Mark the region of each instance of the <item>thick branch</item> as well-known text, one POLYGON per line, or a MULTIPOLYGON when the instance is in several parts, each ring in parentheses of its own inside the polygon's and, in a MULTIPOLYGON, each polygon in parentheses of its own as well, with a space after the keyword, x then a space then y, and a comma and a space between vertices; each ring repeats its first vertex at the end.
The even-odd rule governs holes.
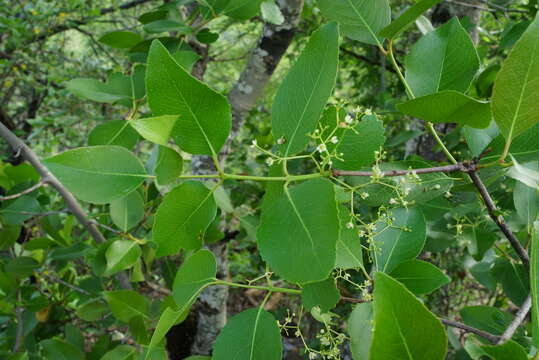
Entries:
POLYGON ((27 145, 8 129, 5 125, 0 123, 0 135, 13 149, 15 153, 18 153, 32 165, 42 177, 42 181, 48 184, 57 190, 64 200, 69 210, 86 229, 90 233, 97 243, 105 242, 105 239, 99 231, 88 219, 85 212, 75 198, 45 166, 41 162, 37 156, 27 145))
POLYGON ((441 318, 441 322, 446 325, 449 326, 453 327, 458 328, 467 332, 475 334, 489 341, 494 344, 498 342, 500 338, 500 337, 497 336, 482 330, 474 328, 470 326, 457 322, 441 318))
POLYGON ((509 228, 499 210, 495 204, 487 189, 482 181, 476 171, 470 171, 469 175, 472 181, 478 190, 482 198, 490 216, 506 237, 517 254, 525 266, 529 269, 529 257, 527 252, 513 233, 509 228))
POLYGON ((502 344, 511 339, 515 332, 525 319, 531 308, 532 304, 532 299, 530 294, 526 299, 513 320, 498 340, 497 344, 502 344))

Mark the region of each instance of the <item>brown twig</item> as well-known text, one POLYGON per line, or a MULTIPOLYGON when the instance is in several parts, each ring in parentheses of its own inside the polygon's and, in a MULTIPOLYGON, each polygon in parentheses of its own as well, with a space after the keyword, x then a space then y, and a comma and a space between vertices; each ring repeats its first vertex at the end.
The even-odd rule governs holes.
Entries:
POLYGON ((440 321, 445 325, 453 327, 458 328, 467 332, 475 334, 488 340, 492 343, 494 344, 498 341, 500 337, 482 330, 454 321, 453 321, 446 319, 440 318, 440 321))
POLYGON ((336 176, 365 176, 363 177, 380 176, 389 177, 402 176, 410 174, 418 174, 439 173, 458 172, 456 171, 465 172, 475 171, 475 165, 467 162, 463 162, 453 165, 441 166, 437 167, 423 168, 416 169, 398 170, 383 171, 378 173, 371 171, 355 171, 337 170, 333 170, 333 175, 336 176))
POLYGON ((5 201, 15 199, 23 196, 28 194, 45 185, 44 181, 41 180, 36 184, 23 191, 19 193, 7 196, 0 196, 0 201, 5 201))
POLYGON ((522 323, 525 319, 531 308, 532 304, 532 299, 530 294, 524 302, 513 320, 510 324, 506 329, 497 342, 497 344, 502 344, 511 339, 518 328, 522 323))

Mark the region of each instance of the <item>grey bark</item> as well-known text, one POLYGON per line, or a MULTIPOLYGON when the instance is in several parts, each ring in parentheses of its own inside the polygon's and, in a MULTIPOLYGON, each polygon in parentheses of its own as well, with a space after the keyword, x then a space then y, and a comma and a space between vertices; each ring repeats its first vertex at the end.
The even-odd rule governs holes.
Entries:
MULTIPOLYGON (((226 158, 233 140, 237 135, 243 124, 248 113, 256 104, 264 90, 282 57, 293 39, 299 20, 299 16, 303 7, 303 0, 278 0, 278 4, 285 19, 282 25, 265 24, 256 47, 252 50, 248 62, 239 79, 230 92, 228 98, 232 108, 232 130, 229 138, 220 155, 222 163, 226 158)), ((216 337, 227 321, 227 309, 228 287, 214 286, 203 291, 197 303, 198 315, 197 333, 191 350, 193 354, 210 355, 216 337)), ((218 264, 218 278, 228 278, 228 255, 226 242, 220 242, 209 247, 216 256, 218 264)), ((202 174, 214 171, 211 159, 203 156, 194 156, 192 162, 192 169, 194 173, 202 174)))

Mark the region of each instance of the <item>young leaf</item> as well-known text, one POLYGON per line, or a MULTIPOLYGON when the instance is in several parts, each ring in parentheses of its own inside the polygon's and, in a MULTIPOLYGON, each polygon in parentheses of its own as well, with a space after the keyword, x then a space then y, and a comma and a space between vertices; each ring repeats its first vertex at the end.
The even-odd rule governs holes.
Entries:
POLYGON ((114 31, 105 34, 99 38, 99 42, 114 48, 123 49, 127 49, 132 47, 143 40, 139 34, 128 31, 114 31))
POLYGON ((536 110, 536 106, 539 101, 539 14, 521 37, 509 54, 497 76, 494 86, 492 98, 492 111, 501 133, 506 138, 506 147, 504 155, 508 152, 512 140, 539 121, 539 114, 536 110))
POLYGON ((146 73, 146 84, 148 100, 151 110, 155 116, 166 115, 176 115, 180 116, 172 133, 172 137, 183 150, 192 154, 212 155, 217 154, 225 142, 230 132, 231 124, 231 118, 230 105, 224 96, 216 92, 203 83, 193 77, 182 68, 170 55, 167 50, 158 40, 154 40, 151 45, 148 57, 148 65, 146 73))
POLYGON ((417 295, 428 294, 450 282, 450 278, 444 274, 441 270, 432 264, 424 261, 413 259, 399 264, 390 274, 393 278, 404 284, 410 291, 417 295))
POLYGON ((375 275, 374 304, 374 328, 372 342, 370 350, 370 360, 385 360, 389 358, 400 359, 404 357, 411 360, 444 360, 447 349, 447 336, 444 327, 438 318, 427 309, 424 304, 420 301, 400 283, 386 274, 378 272, 375 275), (421 328, 421 334, 418 334, 417 330, 421 328))
POLYGON ((339 32, 338 25, 333 22, 323 26, 312 34, 308 43, 296 62, 290 70, 280 86, 275 97, 272 109, 272 126, 274 138, 280 140, 279 149, 282 155, 289 156, 301 151, 305 148, 309 139, 306 135, 315 129, 323 109, 335 85, 338 62, 339 32))
POLYGON ((440 2, 442 0, 420 0, 415 4, 408 9, 401 15, 378 33, 381 36, 390 39, 394 38, 403 31, 425 12, 430 8, 440 2))
POLYGON ((131 126, 145 139, 152 142, 163 146, 167 144, 176 123, 178 119, 178 115, 165 115, 149 118, 142 118, 136 119, 130 122, 131 126))
POLYGON ((164 198, 155 215, 155 221, 153 229, 153 240, 158 246, 156 253, 158 257, 175 254, 181 249, 199 249, 202 245, 202 236, 209 225, 216 215, 216 206, 213 194, 203 183, 196 181, 187 181, 170 191, 164 198))
POLYGON ((147 175, 145 170, 139 159, 123 147, 115 146, 96 146, 69 150, 44 160, 43 162, 65 187, 81 200, 97 204, 105 204, 121 198, 133 191, 143 182, 147 175))
POLYGON ((135 241, 129 240, 121 239, 113 242, 107 249, 105 255, 107 262, 106 274, 111 275, 119 271, 130 268, 137 262, 141 255, 141 250, 139 245, 135 241))
POLYGON ((391 10, 388 0, 379 0, 375 1, 365 0, 317 0, 317 3, 323 15, 330 20, 339 22, 343 33, 345 35, 352 39, 366 43, 376 45, 380 45, 380 37, 376 34, 391 22, 391 10))
POLYGON ((158 149, 157 161, 154 170, 156 177, 156 181, 158 185, 167 185, 173 183, 182 174, 183 166, 183 159, 179 153, 173 149, 163 146, 159 146, 158 149))
POLYGON ((262 257, 274 271, 288 281, 304 283, 326 279, 335 264, 336 243, 339 233, 339 223, 333 185, 326 179, 314 179, 288 189, 268 207, 263 209, 257 235, 258 244, 262 257))
POLYGON ((395 106, 398 110, 410 116, 419 118, 431 123, 457 123, 461 125, 467 125, 474 128, 487 128, 491 120, 491 115, 490 104, 487 102, 479 101, 456 91, 450 90, 446 90, 433 94, 427 95, 413 99, 395 106))
POLYGON ((350 348, 354 360, 369 360, 369 352, 372 340, 373 316, 373 305, 370 301, 366 303, 362 303, 357 305, 352 312, 348 320, 348 330, 350 337, 350 348))
POLYGON ((132 149, 135 146, 139 139, 137 132, 132 129, 126 121, 120 120, 115 121, 110 121, 97 125, 90 133, 88 139, 88 146, 109 145, 113 145, 122 146, 128 149, 132 149))
POLYGON ((134 191, 122 198, 111 202, 110 205, 110 215, 112 220, 116 226, 123 231, 126 232, 136 226, 144 217, 144 202, 141 196, 137 191, 134 191))
POLYGON ((535 221, 533 225, 533 229, 530 256, 531 254, 530 265, 530 277, 532 301, 532 329, 533 343, 535 347, 539 347, 539 222, 535 221))
POLYGON ((319 306, 321 312, 325 313, 334 308, 340 299, 340 294, 337 288, 335 279, 333 277, 329 277, 328 279, 318 282, 309 283, 304 286, 301 293, 302 302, 305 308, 309 311, 315 306, 319 306))
POLYGON ((128 323, 130 319, 136 316, 141 316, 148 319, 148 313, 149 307, 146 299, 140 294, 134 291, 128 290, 119 290, 117 291, 109 291, 103 292, 104 297, 107 302, 112 313, 118 320, 128 323))
POLYGON ((373 241, 373 250, 375 258, 376 269, 381 272, 390 273, 401 263, 414 258, 420 253, 424 246, 426 238, 426 223, 423 214, 416 208, 398 208, 393 210, 390 216, 395 219, 390 224, 382 220, 376 224, 376 234, 373 241))
POLYGON ((194 301, 200 292, 207 286, 216 280, 217 267, 215 258, 212 252, 205 250, 200 250, 195 253, 186 259, 178 271, 175 278, 173 288, 173 297, 176 303, 179 307, 190 306, 194 301))
POLYGON ((378 151, 384 143, 386 139, 384 135, 385 129, 381 120, 374 114, 363 116, 360 122, 353 129, 345 131, 337 144, 336 148, 342 160, 338 159, 334 160, 334 167, 338 169, 347 170, 357 170, 364 166, 369 166, 375 161, 375 151, 378 151))
POLYGON ((274 317, 261 307, 244 311, 230 319, 215 341, 212 359, 217 360, 229 360, 232 355, 235 360, 280 360, 282 357, 282 342, 279 328, 274 317))
POLYGON ((406 79, 415 96, 422 96, 439 92, 445 90, 453 90, 464 93, 468 90, 473 79, 480 66, 479 58, 474 45, 467 31, 463 28, 458 19, 454 18, 434 31, 426 34, 414 45, 406 59, 406 79))

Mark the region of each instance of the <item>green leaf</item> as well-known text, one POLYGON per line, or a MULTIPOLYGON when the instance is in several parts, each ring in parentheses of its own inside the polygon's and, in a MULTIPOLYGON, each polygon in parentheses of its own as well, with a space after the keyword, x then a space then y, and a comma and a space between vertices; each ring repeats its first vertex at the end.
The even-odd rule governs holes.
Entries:
POLYGON ((61 340, 53 339, 48 339, 40 342, 43 349, 43 354, 46 360, 84 360, 85 358, 84 353, 78 348, 76 346, 61 340))
POLYGON ((24 277, 29 275, 33 273, 33 271, 39 267, 39 264, 34 258, 25 256, 20 256, 10 260, 5 263, 5 269, 6 273, 10 273, 15 275, 24 277))
POLYGON ((464 94, 468 89, 480 65, 478 54, 470 37, 456 17, 434 31, 426 34, 414 45, 406 58, 406 79, 415 96, 422 96, 439 92, 445 90, 454 90, 464 94))
POLYGON ((366 43, 376 45, 380 45, 380 37, 376 34, 391 22, 391 10, 388 0, 379 0, 375 1, 365 0, 317 0, 317 3, 323 15, 330 20, 339 22, 343 33, 345 35, 352 39, 366 43))
POLYGON ((539 347, 539 222, 535 221, 533 225, 533 229, 530 254, 530 278, 532 302, 532 329, 533 343, 535 347, 539 347))
POLYGON ((348 320, 348 332, 350 336, 350 349, 354 360, 369 360, 369 352, 372 340, 373 316, 373 304, 369 302, 367 303, 362 303, 357 305, 352 312, 348 320))
POLYGON ((335 307, 340 299, 340 294, 335 280, 332 276, 327 279, 322 281, 305 284, 302 289, 301 296, 302 302, 306 310, 310 311, 313 307, 318 306, 321 312, 326 313, 335 307))
POLYGON ((140 294, 134 291, 128 290, 119 290, 117 291, 109 291, 103 292, 104 297, 107 302, 112 313, 118 320, 128 323, 130 319, 136 316, 141 316, 148 319, 148 313, 149 307, 146 299, 140 294))
POLYGON ((192 154, 199 154, 206 155, 217 154, 227 139, 231 129, 231 118, 230 105, 224 96, 216 92, 187 73, 170 55, 165 47, 159 41, 154 40, 149 50, 146 84, 148 100, 151 109, 155 116, 166 115, 180 115, 172 135, 176 142, 183 150, 192 154))
POLYGON ((522 305, 529 293, 530 289, 530 279, 526 268, 522 264, 518 264, 503 258, 498 258, 495 263, 494 267, 492 268, 491 273, 502 285, 504 292, 507 296, 515 305, 520 306, 522 305))
POLYGON ((6 250, 10 248, 16 241, 19 237, 21 233, 21 225, 11 225, 3 224, 0 230, 0 250, 6 250))
POLYGON ((484 352, 486 356, 493 360, 528 360, 528 355, 526 350, 522 346, 517 343, 513 341, 509 341, 501 345, 484 345, 480 347, 484 352))
POLYGON ((126 232, 136 226, 144 217, 144 202, 141 196, 137 191, 134 191, 122 198, 111 202, 110 205, 110 216, 115 225, 124 232, 126 232))
POLYGON ((108 309, 106 305, 100 301, 91 301, 79 307, 76 311, 77 316, 83 320, 91 322, 99 320, 108 309))
POLYGON ((261 307, 244 311, 230 319, 217 338, 214 345, 212 359, 217 360, 229 360, 232 355, 235 360, 280 360, 282 357, 282 343, 279 328, 275 318, 261 307))
POLYGON ((282 144, 278 145, 279 149, 283 156, 290 156, 303 150, 309 141, 307 134, 315 130, 323 109, 335 85, 338 64, 339 42, 339 31, 337 23, 330 23, 323 26, 312 34, 310 39, 305 48, 281 84, 274 99, 272 110, 272 131, 275 139, 281 139, 282 144))
POLYGON ((420 118, 428 122, 437 123, 457 123, 461 125, 467 125, 474 128, 487 128, 491 120, 491 112, 489 103, 477 100, 453 90, 445 90, 438 93, 428 95, 413 99, 395 106, 398 110, 410 116, 420 118))
POLYGON ((165 337, 169 330, 181 320, 181 319, 186 317, 188 311, 191 304, 187 304, 183 306, 178 310, 175 310, 168 306, 163 312, 160 317, 149 344, 145 357, 145 360, 147 360, 151 358, 152 351, 165 337))
MULTIPOLYGON (((539 122, 514 139, 511 144, 511 155, 517 160, 522 163, 539 160, 539 122)), ((492 151, 484 155, 481 162, 491 162, 494 160, 498 159, 504 150, 505 142, 503 135, 499 135, 491 142, 490 147, 492 151)))
POLYGON ((101 359, 102 360, 132 360, 135 358, 135 354, 137 354, 137 352, 135 348, 131 346, 125 345, 118 345, 113 349, 107 352, 101 359))
POLYGON ((536 110, 536 106, 539 101, 539 16, 537 16, 513 48, 504 62, 495 82, 492 97, 492 111, 496 122, 507 143, 507 149, 514 138, 521 134, 539 121, 539 114, 536 110))
POLYGON ((174 31, 180 34, 188 34, 192 32, 192 28, 180 22, 173 20, 161 19, 163 20, 158 20, 145 24, 143 28, 145 32, 151 33, 155 33, 170 32, 174 31))
POLYGON ((484 129, 477 129, 467 126, 463 126, 463 132, 464 136, 473 156, 477 157, 483 153, 483 152, 492 141, 495 138, 499 135, 499 130, 495 122, 491 121, 489 126, 484 129))
POLYGON ((15 199, 6 204, 0 209, 0 213, 6 225, 21 225, 28 219, 32 218, 33 213, 39 214, 42 210, 42 209, 39 203, 35 197, 31 195, 27 195, 15 199))
POLYGON ((230 0, 225 10, 225 14, 230 17, 239 20, 247 20, 259 14, 260 10, 261 4, 263 0, 230 0))
POLYGON ((105 34, 99 38, 99 42, 114 48, 123 49, 131 48, 132 47, 144 39, 138 34, 133 32, 127 31, 114 31, 105 34))
POLYGON ((260 225, 257 232, 257 240, 262 257, 275 272, 288 281, 304 283, 326 279, 335 265, 336 251, 336 243, 339 233, 339 224, 334 189, 332 183, 324 179, 314 179, 292 187, 289 189, 285 188, 285 192, 267 208, 263 208, 260 225))
POLYGON ((136 119, 130 122, 131 126, 145 139, 152 142, 163 146, 167 144, 176 123, 178 119, 178 115, 164 115, 162 116, 136 119))
POLYGON ((69 150, 44 160, 43 162, 54 175, 58 178, 60 182, 78 198, 84 201, 99 204, 105 204, 125 196, 142 184, 147 175, 142 163, 130 152, 123 147, 115 146, 96 146, 69 150))
POLYGON ((179 153, 173 149, 163 146, 158 146, 158 152, 157 161, 155 165, 154 172, 156 176, 156 181, 158 185, 168 185, 172 183, 177 180, 182 173, 183 169, 183 159, 179 153))
POLYGON ((204 249, 196 252, 186 259, 178 271, 175 278, 173 286, 173 297, 177 305, 181 307, 190 306, 194 301, 200 292, 207 286, 216 281, 217 267, 215 258, 212 252, 204 249))
POLYGON ((138 134, 130 127, 128 122, 122 120, 110 121, 96 126, 90 133, 88 139, 88 146, 109 145, 115 145, 124 147, 128 149, 132 149, 135 146, 139 139, 138 134))
MULTIPOLYGON (((528 186, 519 181, 518 180, 515 184, 513 191, 513 199, 516 211, 521 220, 526 224, 529 233, 533 233, 531 230, 534 222, 537 218, 539 214, 539 195, 538 190, 528 186)), ((537 171, 537 164, 534 164, 537 171)))
POLYGON ((389 216, 395 219, 389 223, 386 221, 379 221, 376 225, 376 234, 373 240, 373 250, 375 258, 376 269, 386 273, 390 273, 402 262, 415 258, 421 251, 425 245, 426 235, 426 223, 423 215, 417 208, 396 208, 389 216))
POLYGON ((357 228, 354 224, 349 211, 343 206, 339 206, 340 229, 340 235, 337 242, 336 255, 336 262, 335 267, 343 269, 359 268, 363 268, 363 261, 362 246, 358 234, 357 228), (353 226, 349 227, 351 223, 353 226))
POLYGON ((131 268, 141 256, 141 251, 140 247, 136 242, 131 240, 121 239, 113 242, 107 249, 105 254, 107 263, 106 275, 111 275, 119 271, 131 268))
POLYGON ((444 274, 441 270, 432 264, 424 261, 414 259, 400 263, 390 274, 395 279, 402 283, 412 292, 417 295, 428 294, 450 282, 450 278, 444 274))
POLYGON ((384 273, 376 272, 375 277, 374 302, 374 327, 372 343, 370 350, 370 360, 385 360, 391 358, 417 360, 440 360, 445 359, 447 348, 447 336, 444 327, 438 318, 427 309, 424 304, 420 301, 400 283, 384 273), (428 336, 422 336, 417 332, 421 328, 421 334, 428 334, 428 336))
POLYGON ((539 171, 535 170, 537 168, 536 164, 530 164, 522 165, 517 162, 511 155, 513 165, 506 174, 508 176, 515 179, 529 187, 533 189, 539 190, 539 171))
POLYGON ((386 139, 384 135, 385 129, 381 120, 374 114, 363 116, 360 122, 352 129, 344 131, 342 138, 337 139, 338 141, 336 149, 342 160, 338 159, 334 160, 334 167, 338 169, 347 170, 357 170, 364 166, 369 166, 375 161, 375 151, 379 151, 386 139))
POLYGON ((281 25, 284 21, 284 18, 279 7, 277 5, 273 0, 268 0, 261 3, 261 9, 262 17, 266 22, 277 25, 281 25))
POLYGON ((121 100, 132 98, 131 82, 130 78, 118 73, 114 73, 109 78, 108 83, 103 83, 96 79, 80 78, 69 80, 64 84, 67 90, 84 99, 88 99, 93 101, 107 103, 112 103, 121 100))
POLYGON ((175 188, 165 196, 155 215, 155 221, 153 229, 153 240, 158 246, 156 253, 157 257, 175 254, 181 249, 199 249, 202 245, 202 236, 216 215, 216 206, 213 194, 203 183, 196 181, 187 181, 175 188))
POLYGON ((380 37, 381 36, 389 39, 393 39, 403 31, 425 12, 432 7, 442 0, 421 0, 409 8, 401 15, 397 19, 393 21, 387 26, 379 32, 380 37))
POLYGON ((467 247, 469 252, 477 261, 481 260, 486 252, 491 248, 494 243, 498 238, 495 232, 494 233, 491 229, 484 225, 476 225, 468 227, 464 227, 460 235, 458 235, 458 240, 462 241, 467 247))
MULTIPOLYGON (((460 310, 460 313, 462 320, 465 324, 490 333, 496 335, 501 335, 509 325, 513 319, 513 316, 496 308, 487 306, 469 306, 460 310)), ((514 337, 522 337, 524 332, 520 329, 519 329, 514 337)))

